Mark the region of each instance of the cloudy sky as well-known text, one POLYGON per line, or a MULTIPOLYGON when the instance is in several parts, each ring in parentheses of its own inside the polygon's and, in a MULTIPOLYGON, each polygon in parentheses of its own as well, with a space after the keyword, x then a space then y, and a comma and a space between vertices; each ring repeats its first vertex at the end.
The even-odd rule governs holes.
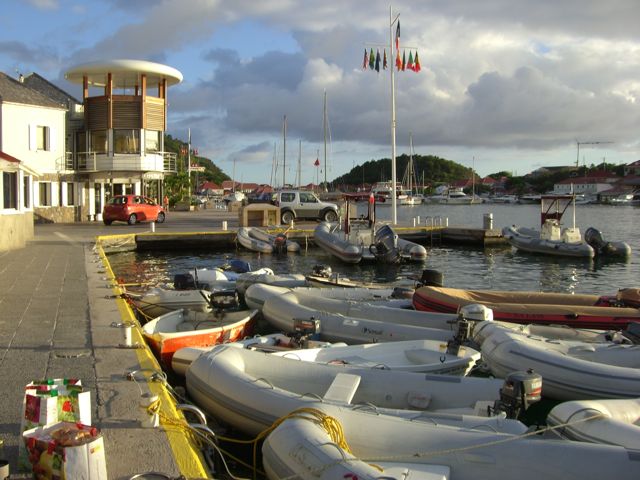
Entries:
MULTIPOLYGON (((169 133, 185 140, 190 127, 193 146, 231 175, 235 160, 237 181, 278 184, 283 176, 283 116, 287 116, 286 181, 293 182, 301 141, 303 184, 316 179, 314 163, 318 150, 323 164, 323 93, 327 93, 329 134, 327 176, 329 180, 368 160, 391 156, 390 71, 362 70, 364 49, 389 43, 389 3, 376 1, 286 0, 3 0, 0 21, 0 70, 8 74, 36 72, 80 98, 80 89, 64 80, 64 71, 80 63, 115 58, 143 59, 167 64, 182 72, 185 81, 169 90, 169 133), (272 181, 274 151, 280 165, 272 181)), ((419 52, 422 70, 396 73, 398 154, 407 152, 411 132, 416 153, 438 155, 476 169, 481 176, 506 169, 519 176, 543 165, 563 165, 576 163, 577 142, 613 142, 602 145, 580 145, 580 163, 626 163, 640 159, 640 2, 636 0, 426 0, 394 2, 401 24, 401 44, 419 52)))

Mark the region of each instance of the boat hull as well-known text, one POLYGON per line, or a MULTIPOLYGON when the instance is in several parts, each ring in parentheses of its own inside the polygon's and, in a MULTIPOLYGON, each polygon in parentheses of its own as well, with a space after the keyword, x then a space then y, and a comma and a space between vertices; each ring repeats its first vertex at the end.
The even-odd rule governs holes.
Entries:
POLYGON ((482 304, 493 310, 494 320, 525 324, 551 324, 566 325, 578 328, 609 329, 624 329, 632 322, 640 322, 640 310, 634 308, 595 306, 599 297, 591 295, 578 295, 532 292, 507 292, 457 289, 429 286, 417 288, 412 299, 415 310, 448 313, 456 313, 463 305, 482 304))

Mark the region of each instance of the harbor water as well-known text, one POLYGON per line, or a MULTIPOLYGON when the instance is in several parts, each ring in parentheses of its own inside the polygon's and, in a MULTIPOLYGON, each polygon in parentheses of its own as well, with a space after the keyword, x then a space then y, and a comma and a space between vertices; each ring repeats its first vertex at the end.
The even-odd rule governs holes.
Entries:
MULTIPOLYGON (((318 248, 310 246, 299 254, 277 255, 262 255, 238 247, 220 251, 123 252, 110 255, 110 261, 116 275, 122 282, 151 284, 171 283, 175 274, 190 269, 217 266, 232 258, 239 258, 249 262, 253 268, 270 267, 277 273, 310 273, 315 265, 326 265, 343 276, 356 280, 390 283, 400 280, 420 276, 423 269, 434 269, 443 273, 445 286, 454 288, 586 293, 609 295, 624 287, 637 287, 640 279, 640 241, 637 234, 640 223, 640 208, 598 205, 578 205, 576 209, 576 226, 580 227, 582 234, 589 226, 599 229, 606 240, 627 242, 632 247, 632 256, 627 259, 600 258, 592 259, 579 259, 522 253, 507 245, 489 248, 454 245, 443 245, 425 240, 428 256, 424 263, 410 263, 398 265, 344 264, 318 248)), ((415 206, 399 206, 397 212, 398 223, 403 225, 424 224, 428 222, 447 222, 451 226, 482 228, 487 215, 492 214, 494 228, 500 229, 511 224, 539 228, 540 205, 481 204, 461 206, 427 204, 415 206)), ((378 221, 391 220, 391 206, 382 204, 377 206, 376 213, 378 221)), ((563 226, 571 226, 573 222, 571 208, 562 219, 563 226)), ((358 209, 366 208, 366 204, 360 204, 358 209)))

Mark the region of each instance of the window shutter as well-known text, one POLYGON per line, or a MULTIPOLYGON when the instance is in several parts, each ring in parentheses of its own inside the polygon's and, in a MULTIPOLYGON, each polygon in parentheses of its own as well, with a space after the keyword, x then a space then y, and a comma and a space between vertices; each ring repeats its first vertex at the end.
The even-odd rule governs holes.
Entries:
POLYGON ((57 132, 55 128, 53 127, 47 127, 46 132, 47 130, 47 150, 53 152, 57 150, 57 132))
POLYGON ((37 134, 37 125, 33 124, 29 124, 29 150, 33 151, 37 150, 36 136, 37 134))

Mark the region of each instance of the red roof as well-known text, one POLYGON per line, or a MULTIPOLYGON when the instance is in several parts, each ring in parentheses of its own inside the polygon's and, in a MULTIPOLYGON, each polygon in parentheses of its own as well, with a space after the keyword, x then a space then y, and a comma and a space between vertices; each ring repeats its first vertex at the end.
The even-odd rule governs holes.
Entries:
POLYGON ((22 162, 18 159, 10 155, 5 153, 2 151, 0 151, 0 158, 13 163, 20 163, 22 162))
POLYGON ((215 183, 210 181, 206 181, 201 184, 201 190, 216 190, 221 189, 221 187, 215 183))

